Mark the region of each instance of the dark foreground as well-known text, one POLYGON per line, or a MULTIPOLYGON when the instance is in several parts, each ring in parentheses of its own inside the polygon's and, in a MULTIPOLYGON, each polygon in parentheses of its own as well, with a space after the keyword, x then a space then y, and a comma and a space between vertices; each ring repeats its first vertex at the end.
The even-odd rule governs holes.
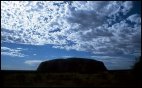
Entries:
POLYGON ((93 74, 88 74, 70 73, 44 73, 33 71, 1 71, 1 78, 3 83, 2 84, 3 87, 91 87, 89 86, 94 87, 135 87, 133 88, 141 87, 142 83, 142 80, 138 78, 135 78, 135 77, 131 72, 130 70, 118 70, 116 71, 112 71, 104 72, 93 74))

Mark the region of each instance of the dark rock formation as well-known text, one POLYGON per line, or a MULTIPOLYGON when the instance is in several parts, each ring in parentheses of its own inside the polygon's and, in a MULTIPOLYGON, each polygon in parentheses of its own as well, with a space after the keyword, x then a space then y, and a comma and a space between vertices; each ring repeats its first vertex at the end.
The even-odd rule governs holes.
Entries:
POLYGON ((136 78, 142 79, 142 60, 141 55, 138 59, 140 60, 136 63, 135 64, 133 69, 133 73, 136 78))
POLYGON ((105 71, 107 70, 103 63, 103 62, 90 59, 80 58, 69 58, 65 59, 56 59, 48 61, 42 62, 39 66, 37 70, 37 71, 41 72, 56 73, 70 72, 85 73, 93 73, 105 71))

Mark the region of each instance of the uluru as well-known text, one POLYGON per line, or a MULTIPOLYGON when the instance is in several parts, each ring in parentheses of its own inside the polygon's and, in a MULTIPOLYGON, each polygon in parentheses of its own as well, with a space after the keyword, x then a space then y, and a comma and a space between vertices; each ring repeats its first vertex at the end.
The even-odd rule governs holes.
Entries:
POLYGON ((65 59, 61 58, 57 58, 59 59, 55 59, 47 61, 41 62, 38 68, 37 69, 38 72, 42 72, 55 73, 63 73, 67 72, 72 73, 91 73, 102 72, 107 71, 107 69, 104 64, 103 62, 91 59, 85 58, 67 58, 65 59))

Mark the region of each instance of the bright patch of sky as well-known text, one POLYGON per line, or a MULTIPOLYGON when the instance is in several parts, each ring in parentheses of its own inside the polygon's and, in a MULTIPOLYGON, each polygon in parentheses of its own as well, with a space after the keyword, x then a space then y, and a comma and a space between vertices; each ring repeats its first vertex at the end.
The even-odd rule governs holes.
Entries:
POLYGON ((135 62, 135 58, 141 55, 141 1, 1 1, 1 69, 26 70, 35 70, 40 62, 56 58, 67 57, 85 57, 99 60, 104 62, 104 63, 108 69, 130 69, 135 62))

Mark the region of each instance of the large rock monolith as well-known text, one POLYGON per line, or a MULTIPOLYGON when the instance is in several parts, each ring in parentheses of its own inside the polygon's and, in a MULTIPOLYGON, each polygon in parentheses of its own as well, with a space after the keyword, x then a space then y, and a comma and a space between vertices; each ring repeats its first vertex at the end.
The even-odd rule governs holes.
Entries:
POLYGON ((67 72, 68 73, 93 73, 106 71, 107 69, 104 64, 103 62, 91 59, 81 58, 68 58, 66 59, 56 59, 42 62, 37 69, 37 71, 41 72, 56 73, 63 73, 67 72))

